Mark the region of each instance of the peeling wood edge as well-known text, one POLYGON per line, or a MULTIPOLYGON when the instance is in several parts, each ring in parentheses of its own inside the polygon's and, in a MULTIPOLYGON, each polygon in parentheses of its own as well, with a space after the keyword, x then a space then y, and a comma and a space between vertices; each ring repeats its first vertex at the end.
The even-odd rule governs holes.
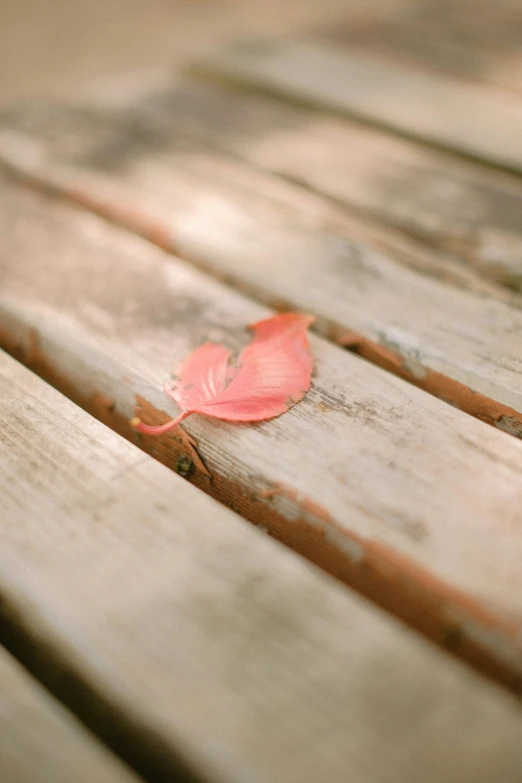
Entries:
MULTIPOLYGON (((332 342, 357 354, 368 361, 397 376, 437 398, 482 421, 510 435, 522 439, 522 413, 481 393, 474 391, 462 383, 442 373, 433 370, 419 362, 413 363, 399 353, 316 313, 317 318, 311 329, 332 342)), ((278 298, 232 274, 222 274, 212 263, 178 250, 170 231, 159 221, 128 207, 121 207, 66 184, 23 171, 10 164, 0 161, 3 170, 20 185, 48 196, 81 207, 115 225, 143 238, 163 250, 174 255, 218 280, 280 311, 293 310, 297 304, 278 298)))
POLYGON ((496 401, 439 372, 426 367, 422 363, 411 361, 386 347, 337 325, 323 327, 323 333, 327 338, 386 370, 438 398, 494 427, 522 439, 522 414, 514 409, 496 401))
MULTIPOLYGON (((80 385, 75 386, 41 350, 37 333, 28 329, 27 339, 13 338, 4 329, 0 334, 0 346, 96 418, 168 467, 187 477, 190 482, 270 535, 421 633, 446 650, 467 662, 520 697, 522 693, 522 638, 519 620, 506 616, 499 616, 462 592, 452 588, 389 547, 362 537, 341 527, 326 510, 293 488, 280 485, 267 487, 264 478, 258 477, 259 489, 254 491, 223 475, 210 466, 211 476, 194 462, 185 439, 173 432, 154 438, 143 437, 133 430, 127 417, 121 414, 115 401, 103 394, 85 394, 80 385), (281 496, 292 509, 290 520, 276 508, 281 496), (178 470, 187 459, 191 468, 186 472, 178 470)), ((157 409, 143 397, 136 395, 136 412, 147 424, 162 424, 172 417, 157 409)))

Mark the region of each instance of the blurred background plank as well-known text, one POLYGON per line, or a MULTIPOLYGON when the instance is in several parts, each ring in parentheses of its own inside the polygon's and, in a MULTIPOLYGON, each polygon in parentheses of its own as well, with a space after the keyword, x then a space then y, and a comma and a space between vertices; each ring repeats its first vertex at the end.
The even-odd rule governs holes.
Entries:
POLYGON ((230 80, 281 95, 298 102, 358 119, 398 133, 516 173, 522 174, 522 96, 482 85, 453 80, 449 77, 415 69, 405 64, 382 61, 369 51, 354 51, 312 38, 308 40, 292 39, 285 40, 252 38, 228 46, 208 59, 208 69, 230 80))
POLYGON ((253 30, 274 34, 328 23, 349 11, 351 17, 362 22, 382 12, 384 8, 399 5, 396 0, 352 0, 287 0, 283 3, 278 0, 147 0, 89 0, 88 4, 66 0, 3 0, 0 4, 0 102, 46 95, 76 95, 79 89, 96 77, 126 75, 131 78, 136 70, 161 66, 175 69, 232 37, 251 34, 253 30))
MULTIPOLYGON (((105 428, 9 357, 0 353, 0 456, 3 466, 0 481, 2 547, 0 551, 0 638, 50 687, 153 783, 193 780, 217 783, 314 783, 318 781, 373 783, 489 783, 493 780, 518 783, 522 760, 520 704, 300 559, 105 428)), ((70 779, 83 780, 81 767, 70 779)))
POLYGON ((72 4, 66 0, 3 0, 0 6, 0 101, 40 95, 75 95, 79 87, 102 75, 132 74, 136 69, 162 67, 176 68, 231 38, 254 33, 282 35, 299 31, 312 31, 324 40, 334 41, 351 50, 368 52, 380 59, 387 59, 429 72, 447 75, 460 80, 478 81, 522 93, 522 9, 518 0, 498 0, 493 4, 483 0, 307 0, 164 0, 151 0, 145 5, 137 0, 92 0, 87 4, 72 4))
MULTIPOLYGON (((295 106, 291 103, 223 85, 195 81, 174 85, 166 73, 163 80, 159 77, 134 81, 132 95, 123 85, 114 85, 112 89, 99 85, 97 103, 103 97, 107 104, 141 110, 157 118, 157 128, 168 119, 172 135, 195 135, 213 146, 310 189, 322 193, 348 209, 371 220, 384 243, 387 227, 392 227, 419 241, 411 255, 422 258, 427 248, 435 247, 488 278, 516 290, 522 290, 522 181, 516 176, 494 171, 477 163, 459 160, 452 155, 349 120, 295 106)), ((448 260, 438 255, 430 270, 433 275, 438 265, 441 269, 440 274, 448 276, 448 260)), ((36 108, 25 107, 26 130, 31 115, 36 126, 36 108)), ((40 115, 37 132, 45 135, 45 121, 40 115)), ((128 118, 129 127, 138 120, 128 118)))
POLYGON ((421 68, 463 80, 484 82, 517 92, 522 95, 522 5, 519 0, 496 0, 493 4, 487 0, 410 0, 410 2, 384 5, 381 14, 365 19, 353 18, 348 10, 344 20, 338 20, 330 27, 327 22, 324 38, 340 43, 346 48, 369 52, 380 58, 389 58, 416 68, 421 68))

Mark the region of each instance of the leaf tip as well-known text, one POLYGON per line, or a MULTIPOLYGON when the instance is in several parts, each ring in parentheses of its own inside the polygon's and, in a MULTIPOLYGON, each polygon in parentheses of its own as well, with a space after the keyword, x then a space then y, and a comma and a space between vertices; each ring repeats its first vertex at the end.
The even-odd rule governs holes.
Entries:
POLYGON ((277 315, 268 317, 247 325, 249 330, 254 330, 258 327, 266 324, 273 328, 279 328, 281 323, 288 322, 300 322, 306 329, 317 320, 315 315, 307 313, 292 312, 288 311, 277 314, 277 315))

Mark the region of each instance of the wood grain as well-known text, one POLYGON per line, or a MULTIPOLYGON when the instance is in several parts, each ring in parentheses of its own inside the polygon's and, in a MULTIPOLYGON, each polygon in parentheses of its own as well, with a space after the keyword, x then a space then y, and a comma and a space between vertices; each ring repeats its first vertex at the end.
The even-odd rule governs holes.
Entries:
POLYGON ((522 435, 522 315, 519 296, 505 294, 467 270, 459 270, 400 238, 349 218, 320 197, 249 168, 175 129, 171 120, 176 109, 161 111, 161 102, 149 103, 146 96, 126 111, 119 107, 38 108, 12 117, 0 138, 0 153, 20 174, 34 178, 188 259, 273 306, 308 310, 320 316, 317 327, 322 333, 437 396, 499 428, 518 436, 522 435))
POLYGON ((282 95, 291 99, 358 119, 460 154, 518 174, 522 173, 522 99, 514 93, 510 94, 485 86, 466 83, 377 58, 372 53, 348 51, 339 46, 318 43, 313 40, 272 40, 238 42, 208 58, 206 69, 231 80, 282 95))
MULTIPOLYGON (((160 439, 140 438, 141 447, 299 552, 514 689, 520 688, 522 669, 520 625, 522 615, 520 510, 522 494, 522 443, 466 415, 316 336, 311 344, 317 365, 312 389, 304 401, 279 419, 253 426, 242 426, 190 417, 185 428, 197 440, 199 457, 178 434, 160 439), (197 459, 201 458, 212 478, 207 476, 197 459)), ((116 430, 134 439, 127 420, 137 412, 148 422, 165 421, 174 410, 161 390, 163 382, 189 351, 207 340, 223 342, 235 350, 246 340, 245 325, 266 315, 269 311, 177 259, 91 215, 4 182, 0 231, 0 343, 116 430)))
POLYGON ((2 592, 0 633, 33 670, 114 744, 119 744, 150 781, 191 780, 234 783, 314 783, 319 780, 360 783, 432 783, 488 783, 493 780, 517 783, 522 762, 520 705, 392 620, 250 526, 89 417, 14 361, 1 354, 0 498, 5 512, 1 518, 0 585, 2 592))
POLYGON ((2 648, 0 648, 0 779, 6 783, 70 783, 74 780, 83 783, 138 783, 138 778, 128 770, 100 744, 56 701, 2 648))

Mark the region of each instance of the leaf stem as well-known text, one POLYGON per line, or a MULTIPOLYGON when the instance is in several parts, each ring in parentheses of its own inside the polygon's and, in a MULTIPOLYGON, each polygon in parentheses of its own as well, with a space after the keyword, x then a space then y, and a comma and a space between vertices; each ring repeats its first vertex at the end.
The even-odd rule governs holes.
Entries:
POLYGON ((169 432, 181 423, 190 413, 185 411, 177 417, 161 425, 147 425, 138 418, 133 418, 130 422, 131 426, 137 431, 143 434, 150 435, 160 435, 169 432))

